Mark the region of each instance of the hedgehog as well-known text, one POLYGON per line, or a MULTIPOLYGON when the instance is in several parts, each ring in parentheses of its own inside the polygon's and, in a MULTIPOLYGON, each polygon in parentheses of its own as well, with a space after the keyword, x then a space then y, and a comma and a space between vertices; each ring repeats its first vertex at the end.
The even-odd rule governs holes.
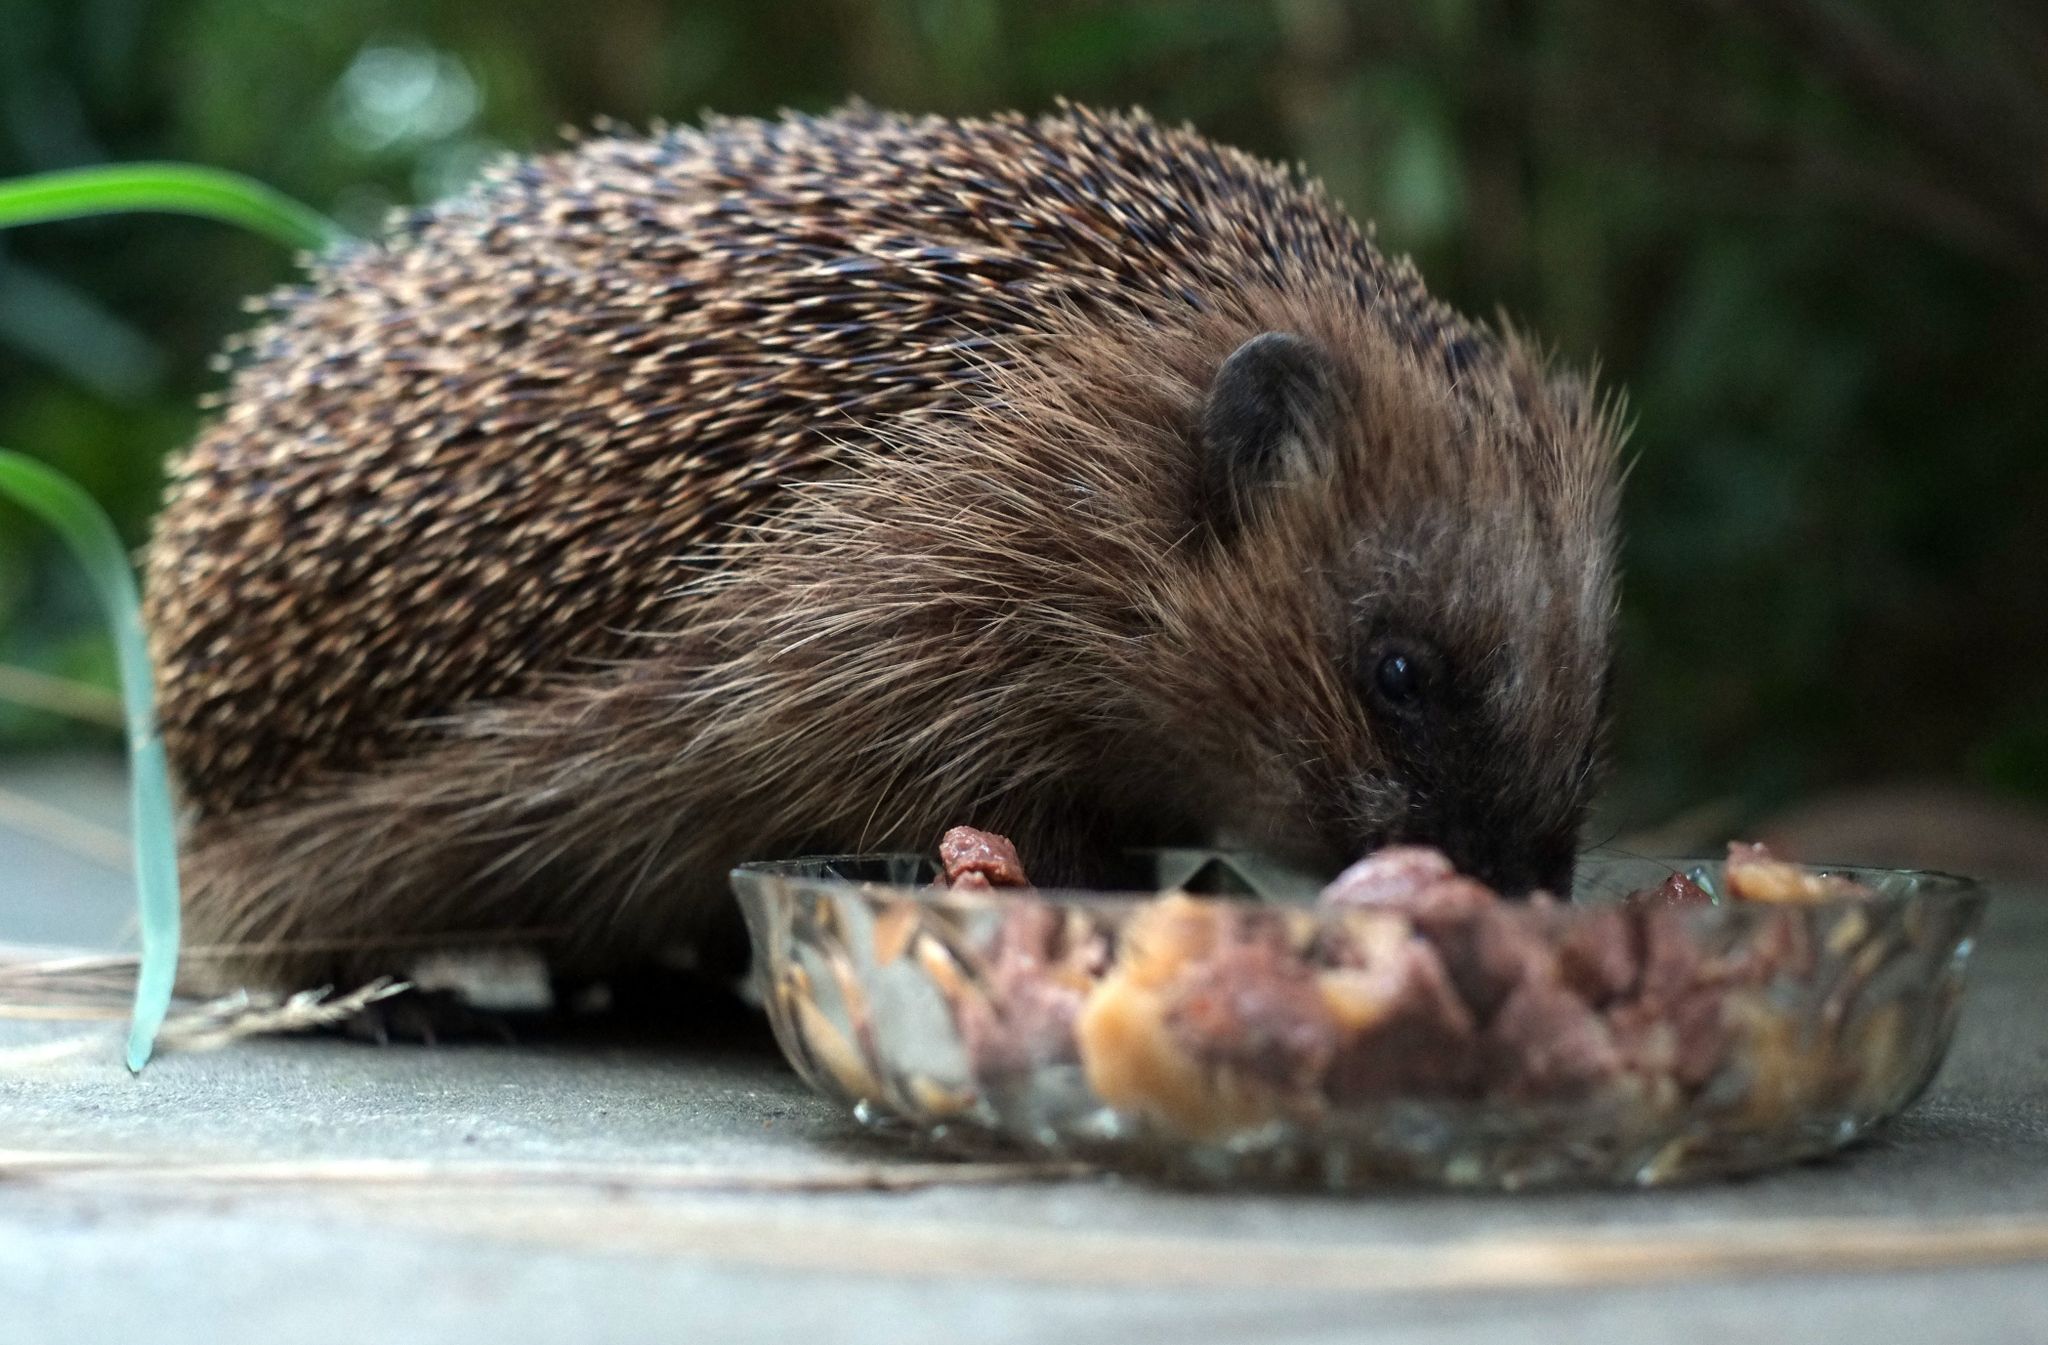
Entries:
POLYGON ((598 976, 734 940, 727 874, 736 861, 924 846, 958 822, 1009 834, 1046 884, 1097 884, 1129 846, 1226 844, 1328 871, 1389 842, 1429 844, 1503 891, 1565 890, 1599 760, 1614 615, 1618 430, 1613 401, 1511 328, 1454 314, 1309 177, 1147 117, 1061 104, 1043 116, 910 117, 863 106, 636 133, 607 124, 395 222, 388 237, 321 256, 237 346, 215 416, 176 463, 147 557, 147 609, 168 747, 190 817, 183 879, 199 980, 291 988, 402 973, 428 948, 521 941, 561 974, 598 976))

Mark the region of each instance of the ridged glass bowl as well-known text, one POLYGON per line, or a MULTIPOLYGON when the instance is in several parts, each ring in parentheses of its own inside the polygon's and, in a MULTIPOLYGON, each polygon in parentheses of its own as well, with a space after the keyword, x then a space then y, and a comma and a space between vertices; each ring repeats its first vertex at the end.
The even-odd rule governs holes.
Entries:
POLYGON ((745 864, 732 877, 755 943, 755 973, 781 1049, 811 1086, 850 1103, 863 1122, 957 1151, 1007 1150, 1072 1157, 1185 1182, 1306 1185, 1334 1189, 1400 1184, 1482 1188, 1663 1183, 1764 1168, 1840 1149, 1906 1108, 1933 1077, 1949 1044, 1984 894, 1972 881, 1933 873, 1834 869, 1870 894, 1788 905, 1723 898, 1720 863, 1586 857, 1573 903, 1496 903, 1468 918, 1430 921, 1375 908, 1316 908, 1313 886, 1232 855, 1178 851, 1134 855, 1133 893, 944 890, 929 859, 899 854, 745 864), (1700 885, 1711 905, 1624 899, 1678 872, 1700 885))

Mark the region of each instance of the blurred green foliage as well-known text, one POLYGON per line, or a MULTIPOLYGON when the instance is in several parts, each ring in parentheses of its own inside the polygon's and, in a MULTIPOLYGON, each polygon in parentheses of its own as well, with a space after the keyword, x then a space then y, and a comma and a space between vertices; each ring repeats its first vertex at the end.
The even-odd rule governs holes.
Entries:
MULTIPOLYGON (((1649 818, 1709 798, 1760 808, 1832 783, 1930 774, 2048 798, 2048 379, 2048 18, 2017 0, 1950 6, 1823 0, 1696 0, 1660 7, 1571 0, 1152 2, 948 0, 585 0, 571 7, 536 0, 0 0, 0 176, 140 158, 180 159, 249 173, 365 232, 392 206, 455 190, 493 154, 551 145, 561 125, 827 107, 850 94, 913 110, 1041 109, 1053 95, 1147 107, 1253 149, 1303 161, 1460 307, 1506 314, 1629 391, 1636 426, 1618 750, 1620 817, 1649 818)), ((0 441, 27 448, 86 484, 139 544, 159 490, 161 460, 192 433, 212 351, 242 320, 238 298, 291 278, 291 262, 265 241, 198 220, 101 219, 0 235, 0 441)), ((112 684, 87 592, 17 514, 0 514, 0 661, 112 684)), ((0 706, 0 741, 19 745, 76 729, 0 706)))

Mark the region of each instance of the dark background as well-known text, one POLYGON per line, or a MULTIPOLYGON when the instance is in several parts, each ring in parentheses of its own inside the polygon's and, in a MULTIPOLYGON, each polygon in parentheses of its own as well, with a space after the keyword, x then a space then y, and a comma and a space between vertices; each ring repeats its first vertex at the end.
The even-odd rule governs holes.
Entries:
MULTIPOLYGON (((1659 6, 1581 0, 1124 4, 979 0, 718 0, 445 0, 0 0, 0 176, 111 161, 167 157, 246 171, 367 232, 392 207, 454 190, 493 154, 552 146, 562 125, 828 107, 849 94, 912 110, 1043 109, 1054 95, 1148 108, 1254 150, 1303 161, 1461 308, 1509 314, 1629 392, 1637 458, 1627 504, 1627 604, 1612 824, 1638 826, 1688 813, 1729 828, 1845 785, 1931 780, 2017 801, 2048 801, 2048 321, 2048 14, 2026 3, 1836 5, 1826 0, 1692 0, 1659 6)), ((0 443, 46 458, 89 485, 139 544, 160 489, 160 461, 193 433, 213 351, 243 321, 240 300, 293 274, 275 245, 202 220, 134 215, 0 233, 0 443)), ((84 586, 39 531, 0 511, 0 664, 110 687, 112 667, 84 586)), ((0 697, 0 752, 103 735, 0 697)))

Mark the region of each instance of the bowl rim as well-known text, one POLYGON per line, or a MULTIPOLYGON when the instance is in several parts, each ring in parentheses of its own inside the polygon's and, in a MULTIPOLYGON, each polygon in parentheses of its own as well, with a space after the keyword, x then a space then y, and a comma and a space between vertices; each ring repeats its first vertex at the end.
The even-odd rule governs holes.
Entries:
MULTIPOLYGON (((1066 907, 1125 907, 1174 894, 1178 889, 1028 887, 960 891, 926 882, 914 883, 818 875, 805 871, 830 864, 930 861, 931 855, 910 850, 814 854, 741 862, 727 874, 738 896, 747 897, 745 885, 757 880, 792 879, 814 889, 911 899, 933 908, 978 909, 999 907, 1027 900, 1066 907)), ((1673 908, 1722 911, 1818 910, 1844 911, 1860 907, 1932 902, 1981 902, 1989 899, 1987 885, 1977 878, 1937 869, 1786 861, 1808 874, 1845 876, 1861 881, 1873 878, 1914 883, 1911 892, 1876 891, 1870 896, 1844 896, 1804 902, 1716 901, 1709 907, 1673 908)), ((1328 907, 1233 894, 1181 893, 1186 899, 1260 909, 1293 908, 1318 913, 1373 913, 1370 906, 1328 907)), ((1724 865, 1726 856, 1645 856, 1595 849, 1580 857, 1665 867, 1674 874, 1698 868, 1724 865)), ((1131 854, 1196 853, 1218 856, 1245 855, 1247 851, 1201 847, 1131 847, 1131 854)), ((1588 912, 1614 907, 1615 901, 1579 902, 1567 899, 1552 908, 1588 912)))

